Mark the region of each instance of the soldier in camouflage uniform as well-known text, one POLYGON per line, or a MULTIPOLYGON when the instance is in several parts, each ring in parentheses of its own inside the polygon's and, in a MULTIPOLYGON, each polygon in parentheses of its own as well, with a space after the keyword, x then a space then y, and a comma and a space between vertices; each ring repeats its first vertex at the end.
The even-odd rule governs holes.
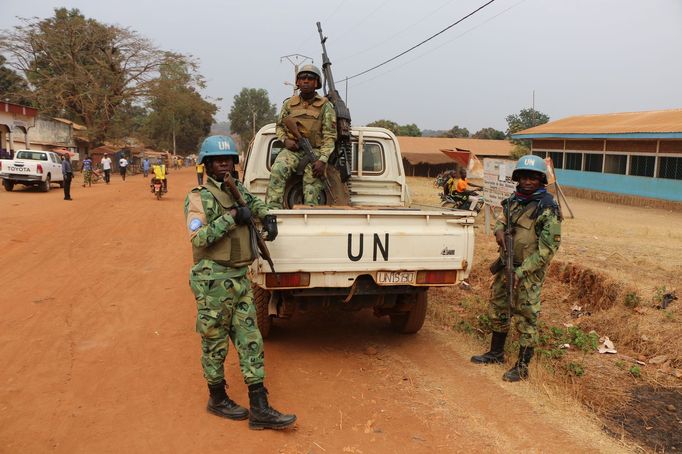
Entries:
POLYGON ((490 313, 493 332, 490 350, 482 355, 472 356, 471 361, 479 364, 504 363, 504 347, 512 316, 516 317, 515 326, 520 335, 520 347, 519 356, 515 366, 503 375, 503 380, 513 382, 528 378, 528 366, 538 340, 537 331, 537 319, 540 312, 540 293, 549 263, 559 247, 561 238, 561 213, 552 195, 546 191, 547 169, 545 161, 537 156, 527 155, 520 158, 512 175, 512 179, 518 182, 516 192, 503 202, 503 215, 496 221, 495 237, 500 249, 500 257, 491 268, 495 274, 490 303, 490 313), (507 284, 504 266, 506 253, 504 235, 507 222, 512 222, 514 267, 515 276, 513 306, 509 308, 507 284))
POLYGON ((207 381, 210 395, 206 410, 219 416, 235 420, 249 419, 249 427, 253 429, 281 429, 293 425, 297 416, 282 414, 269 406, 263 382, 265 377, 263 339, 256 323, 257 317, 250 281, 247 276, 247 269, 257 255, 252 236, 259 233, 250 228, 252 215, 262 220, 269 241, 274 240, 277 234, 276 216, 270 215, 264 202, 253 196, 237 181, 237 186, 246 202, 246 207, 239 206, 223 183, 226 173, 233 174, 238 155, 234 141, 228 136, 212 136, 203 141, 198 161, 206 165, 207 181, 205 185, 194 187, 186 198, 184 209, 193 252, 194 265, 190 273, 190 286, 195 296, 198 311, 196 329, 202 339, 202 364, 204 376, 207 381), (249 389, 250 411, 231 400, 226 393, 224 366, 230 338, 237 351, 241 372, 249 389))
POLYGON ((325 174, 326 164, 334 148, 337 135, 336 116, 333 105, 328 99, 317 94, 316 89, 322 87, 321 74, 318 68, 312 65, 304 65, 297 73, 296 85, 300 91, 300 95, 295 95, 285 100, 276 124, 276 135, 285 147, 277 156, 272 166, 266 201, 270 209, 282 209, 285 186, 289 178, 298 166, 303 154, 292 134, 288 132, 283 122, 286 117, 293 116, 299 125, 300 133, 310 141, 318 160, 306 166, 303 177, 303 189, 304 203, 308 205, 320 205, 320 197, 324 190, 324 184, 319 178, 325 174))

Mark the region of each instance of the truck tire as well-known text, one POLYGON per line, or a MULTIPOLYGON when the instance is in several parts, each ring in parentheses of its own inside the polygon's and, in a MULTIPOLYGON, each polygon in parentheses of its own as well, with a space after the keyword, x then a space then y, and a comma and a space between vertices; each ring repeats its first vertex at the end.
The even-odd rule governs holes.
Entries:
POLYGON ((411 306, 409 312, 402 312, 390 314, 391 327, 396 331, 403 334, 413 334, 419 331, 422 327, 425 320, 427 304, 427 291, 421 291, 421 292, 398 296, 398 304, 402 304, 411 306))
POLYGON ((256 308, 257 318, 257 324, 263 338, 267 338, 269 334, 272 324, 272 318, 268 313, 268 309, 270 298, 270 292, 252 283, 252 289, 254 297, 254 303, 256 308))
MULTIPOLYGON (((297 205, 301 205, 304 203, 302 178, 294 174, 287 182, 285 186, 283 203, 284 207, 290 209, 297 205)), ((331 199, 326 188, 321 195, 320 205, 327 205, 327 200, 331 199)))
POLYGON ((51 179, 49 174, 48 174, 45 181, 41 183, 40 188, 42 192, 49 192, 50 190, 51 179))
POLYGON ((3 185, 5 189, 7 192, 11 192, 12 191, 14 186, 14 182, 10 180, 4 179, 3 180, 3 185))

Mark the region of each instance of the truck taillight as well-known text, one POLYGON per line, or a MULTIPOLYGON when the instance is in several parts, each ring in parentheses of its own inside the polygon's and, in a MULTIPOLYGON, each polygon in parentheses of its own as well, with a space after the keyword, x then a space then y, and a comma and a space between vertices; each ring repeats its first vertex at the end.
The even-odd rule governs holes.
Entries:
POLYGON ((310 280, 310 273, 302 272, 293 272, 289 273, 267 273, 265 281, 267 288, 292 287, 305 287, 309 286, 310 280))
POLYGON ((41 174, 43 173, 43 169, 41 164, 37 164, 37 171, 40 175, 41 174))
POLYGON ((432 271, 426 270, 421 270, 423 271, 418 271, 417 275, 416 284, 453 284, 456 282, 457 272, 456 270, 436 270, 432 271))

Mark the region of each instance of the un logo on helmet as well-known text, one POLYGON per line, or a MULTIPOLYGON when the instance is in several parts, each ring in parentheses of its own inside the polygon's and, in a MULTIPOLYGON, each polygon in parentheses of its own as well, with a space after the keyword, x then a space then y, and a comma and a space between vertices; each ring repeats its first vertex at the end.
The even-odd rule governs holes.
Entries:
POLYGON ((225 141, 220 141, 219 140, 218 145, 219 150, 230 150, 230 146, 229 142, 225 141))
POLYGON ((530 158, 528 158, 524 160, 524 165, 528 165, 533 166, 534 164, 534 159, 530 158))

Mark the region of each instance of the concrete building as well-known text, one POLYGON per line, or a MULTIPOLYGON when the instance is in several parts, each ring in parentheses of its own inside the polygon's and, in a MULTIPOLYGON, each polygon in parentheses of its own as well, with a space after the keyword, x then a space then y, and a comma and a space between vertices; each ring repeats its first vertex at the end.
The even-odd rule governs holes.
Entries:
POLYGON ((561 186, 593 191, 678 202, 682 202, 682 109, 573 116, 521 131, 513 135, 513 139, 530 139, 532 143, 532 153, 544 157, 551 157, 561 186))
POLYGON ((39 112, 34 108, 6 102, 0 102, 0 149, 3 149, 3 156, 6 151, 12 151, 23 148, 28 148, 29 141, 28 134, 29 129, 34 127, 39 112))

